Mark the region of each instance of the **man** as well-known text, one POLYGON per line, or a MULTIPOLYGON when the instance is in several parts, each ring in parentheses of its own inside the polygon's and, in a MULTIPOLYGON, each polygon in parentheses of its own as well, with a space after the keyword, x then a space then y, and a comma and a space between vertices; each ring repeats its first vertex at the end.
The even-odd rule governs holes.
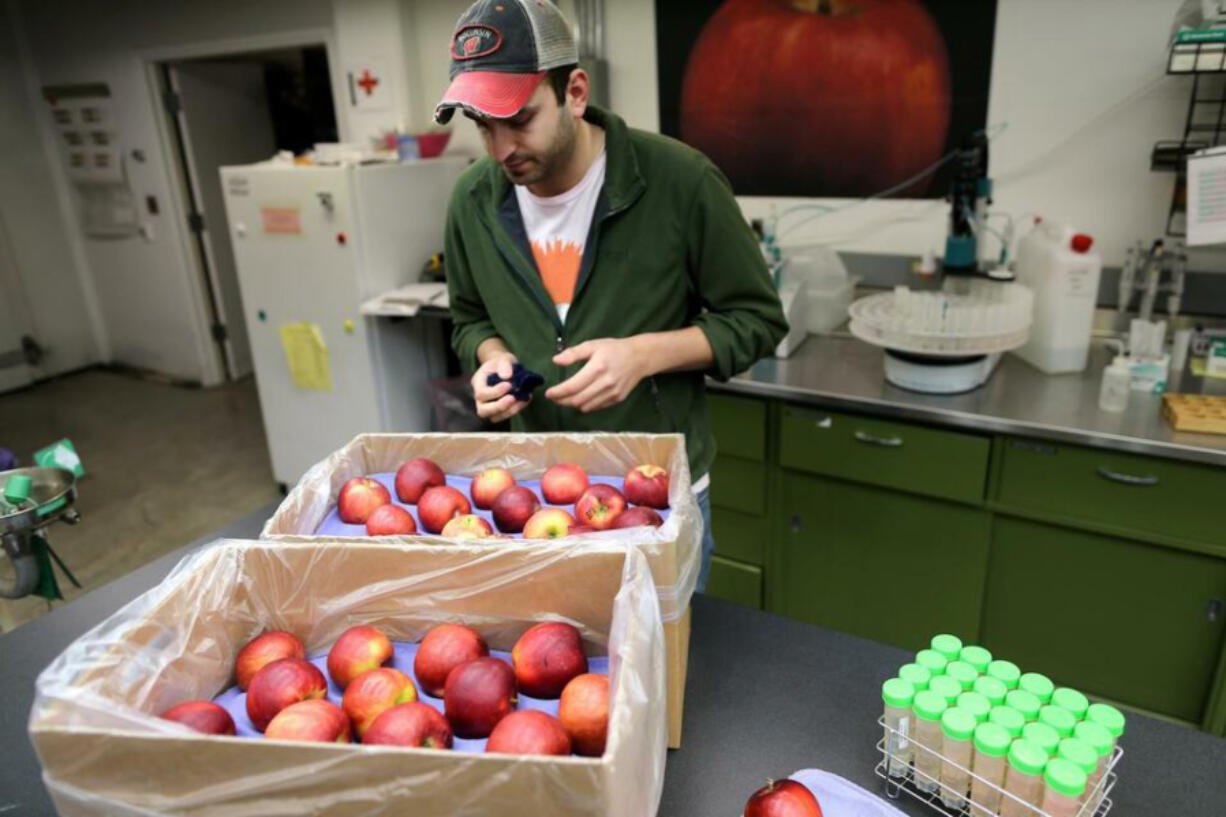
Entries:
POLYGON ((704 374, 726 380, 770 353, 788 329, 759 248, 723 176, 703 155, 672 139, 628 128, 619 117, 588 104, 589 84, 568 25, 555 6, 541 0, 477 0, 459 20, 451 47, 451 84, 434 114, 439 123, 448 121, 457 107, 476 124, 488 154, 465 172, 455 186, 448 214, 445 248, 455 350, 464 365, 477 369, 472 378, 477 414, 494 422, 510 419, 519 430, 684 432, 696 497, 706 525, 698 590, 704 589, 714 542, 709 528, 708 473, 716 451, 706 412, 704 374), (518 402, 509 383, 514 362, 543 375, 549 387, 533 399, 518 402), (503 382, 486 385, 495 372, 503 382))

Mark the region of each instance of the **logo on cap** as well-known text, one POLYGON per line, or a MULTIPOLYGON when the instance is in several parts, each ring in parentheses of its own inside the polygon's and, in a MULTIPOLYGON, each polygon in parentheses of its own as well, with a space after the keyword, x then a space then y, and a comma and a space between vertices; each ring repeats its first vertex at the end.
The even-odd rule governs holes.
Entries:
POLYGON ((499 50, 502 44, 502 35, 498 30, 486 25, 475 24, 461 27, 456 33, 453 42, 452 57, 456 60, 469 60, 489 55, 499 50))

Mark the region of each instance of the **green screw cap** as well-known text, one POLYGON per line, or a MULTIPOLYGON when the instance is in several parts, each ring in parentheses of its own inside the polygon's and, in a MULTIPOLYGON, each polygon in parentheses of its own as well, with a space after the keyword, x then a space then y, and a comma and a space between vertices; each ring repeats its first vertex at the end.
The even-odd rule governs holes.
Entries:
POLYGON ((1125 727, 1125 717, 1118 709, 1108 704, 1100 703, 1093 703, 1087 710, 1086 719, 1104 727, 1117 739, 1123 734, 1125 727))
POLYGON ((1079 797, 1084 793, 1087 781, 1086 773, 1079 767, 1070 761, 1057 757, 1049 761, 1044 771, 1044 780, 1048 788, 1068 797, 1079 797))
POLYGON ((991 756, 1006 756, 1012 742, 1012 738, 1008 731, 998 724, 988 722, 979 724, 975 729, 974 738, 975 747, 980 753, 991 756))
POLYGON ((1037 720, 1042 704, 1037 696, 1019 688, 1008 693, 1005 700, 1006 705, 1019 711, 1025 718, 1027 722, 1037 720))
POLYGON ((1098 764, 1098 753, 1090 744, 1073 737, 1061 740, 1057 752, 1057 756, 1073 763, 1083 770, 1087 776, 1093 774, 1098 764))
POLYGON ((938 676, 944 674, 948 660, 940 653, 934 650, 928 649, 918 651, 915 657, 915 662, 929 671, 934 676, 938 676))
POLYGON ((973 690, 983 695, 991 702, 993 706, 1002 705, 1008 690, 1004 682, 995 677, 987 676, 982 676, 977 678, 973 686, 973 690))
POLYGON ((1105 727, 1090 721, 1084 721, 1074 726, 1073 737, 1086 743, 1093 747, 1097 754, 1101 757, 1107 757, 1112 750, 1113 737, 1105 727))
POLYGON ((909 663, 900 667, 898 677, 911 683, 917 692, 927 689, 932 676, 931 672, 923 667, 915 663, 909 663))
POLYGON ((915 689, 908 681, 897 678, 893 678, 884 682, 882 686, 882 699, 889 706, 899 708, 906 708, 911 706, 915 695, 915 689))
POLYGON ((958 659, 963 646, 961 640, 956 636, 948 634, 940 634, 933 637, 930 644, 931 649, 939 653, 948 661, 953 661, 958 659))
POLYGON ((948 707, 946 699, 929 689, 915 694, 913 708, 918 718, 929 721, 937 721, 948 707))
POLYGON ((1070 711, 1079 720, 1084 719, 1089 706, 1089 702, 1085 695, 1074 689, 1063 687, 1054 690, 1051 701, 1053 705, 1060 706, 1070 711))
POLYGON ((1021 676, 1021 672, 1017 665, 1010 661, 997 659, 990 662, 988 666, 986 674, 1003 682, 1007 688, 1012 689, 1018 688, 1019 680, 1021 676))
POLYGON ((945 700, 948 705, 953 705, 958 697, 963 691, 961 684, 952 677, 945 675, 940 675, 932 679, 929 684, 929 690, 940 695, 945 700))
POLYGON ((32 485, 32 478, 26 474, 17 474, 11 476, 6 480, 4 488, 4 498, 11 506, 21 506, 29 497, 32 485))
POLYGON ((992 660, 991 653, 986 649, 982 647, 973 645, 963 647, 959 656, 960 660, 973 666, 979 674, 985 673, 992 660))
POLYGON ((947 665, 945 674, 949 677, 954 679, 960 683, 963 691, 969 691, 972 687, 975 681, 979 676, 979 672, 970 664, 959 660, 951 662, 947 665))
POLYGON ((1046 676, 1039 673, 1029 672, 1021 675, 1019 679, 1018 688, 1029 692, 1037 697, 1044 704, 1049 703, 1054 690, 1054 685, 1046 676))
POLYGON ((945 709, 941 716, 942 731, 948 737, 954 740, 963 741, 970 741, 979 722, 973 714, 960 708, 945 709))
POLYGON ((1007 706, 993 707, 989 714, 989 722, 994 723, 1006 729, 1013 738, 1019 737, 1026 722, 1024 716, 1018 711, 1007 706))
POLYGON ((1037 721, 1024 725, 1022 737, 1037 745, 1048 755, 1055 755, 1061 738, 1055 729, 1045 723, 1037 721))
MULTIPOLYGON (((1022 773, 1031 776, 1036 776, 1042 773, 1048 762, 1048 756, 1039 746, 1026 739, 1013 740, 1007 756, 1008 763, 1022 773)), ((1081 771, 1073 767, 1077 772, 1081 771)))
POLYGON ((969 712, 976 717, 977 722, 982 723, 986 721, 993 705, 985 695, 972 691, 961 693, 957 700, 957 706, 969 712))
POLYGON ((1051 727, 1063 738, 1071 736, 1076 723, 1076 718, 1066 709, 1052 705, 1047 705, 1040 709, 1038 721, 1051 727))

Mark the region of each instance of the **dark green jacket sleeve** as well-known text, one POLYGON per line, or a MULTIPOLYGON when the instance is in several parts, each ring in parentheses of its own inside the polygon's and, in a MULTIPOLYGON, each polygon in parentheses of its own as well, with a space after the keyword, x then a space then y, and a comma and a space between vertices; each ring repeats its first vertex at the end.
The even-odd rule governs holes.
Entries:
POLYGON ((477 349, 482 342, 497 335, 475 282, 465 249, 462 232, 460 226, 462 220, 456 209, 463 206, 458 190, 450 202, 445 232, 444 250, 450 309, 453 325, 451 341, 460 363, 471 371, 478 367, 477 349))
POLYGON ((689 264, 704 311, 693 321, 706 335, 714 354, 714 362, 707 374, 724 381, 747 369, 760 359, 770 355, 788 331, 787 322, 756 238, 746 222, 727 181, 714 166, 708 165, 699 183, 689 218, 689 264))

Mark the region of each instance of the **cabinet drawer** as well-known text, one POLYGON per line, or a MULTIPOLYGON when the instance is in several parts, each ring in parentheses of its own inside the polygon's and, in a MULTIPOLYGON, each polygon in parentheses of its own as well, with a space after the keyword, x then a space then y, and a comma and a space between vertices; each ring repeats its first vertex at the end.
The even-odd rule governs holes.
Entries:
POLYGON ((761 566, 764 562, 765 544, 769 535, 769 527, 768 518, 763 516, 753 516, 720 507, 712 507, 712 529, 715 541, 715 553, 750 564, 761 566))
POLYGON ((782 412, 779 458, 783 467, 843 478, 910 492, 977 504, 983 502, 990 449, 990 438, 969 434, 935 430, 903 423, 836 413, 795 406, 785 406, 782 412))
POLYGON ((705 594, 751 608, 762 609, 762 571, 757 568, 713 555, 705 594))
POLYGON ((1085 521, 1143 539, 1147 533, 1180 540, 1221 546, 1226 553, 1226 528, 1222 504, 1226 494, 1226 469, 1122 453, 1018 439, 1004 440, 998 497, 1000 505, 1072 522, 1085 521))
POLYGON ((766 491, 766 469, 763 464, 724 456, 717 456, 711 470, 711 501, 712 505, 753 515, 761 515, 765 513, 766 491))
POLYGON ((760 462, 765 460, 766 444, 766 417, 767 405, 765 401, 749 398, 719 394, 707 391, 707 403, 711 430, 716 440, 718 453, 760 462))

